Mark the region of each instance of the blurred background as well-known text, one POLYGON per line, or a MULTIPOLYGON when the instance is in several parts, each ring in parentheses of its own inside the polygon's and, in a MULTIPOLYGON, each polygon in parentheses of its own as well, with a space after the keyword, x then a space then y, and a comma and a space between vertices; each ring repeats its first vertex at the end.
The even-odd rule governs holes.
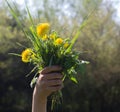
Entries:
MULTIPOLYGON (((79 38, 74 47, 80 51, 87 51, 81 55, 79 59, 84 59, 90 61, 90 64, 86 66, 86 71, 83 75, 78 73, 79 84, 75 85, 66 79, 65 86, 63 89, 63 105, 59 108, 60 112, 120 112, 120 9, 120 0, 16 0, 16 6, 17 15, 22 22, 25 28, 30 26, 30 21, 26 12, 25 3, 27 4, 33 17, 36 24, 39 22, 48 22, 51 24, 52 28, 60 32, 63 37, 68 37, 72 38, 76 33, 78 29, 84 20, 88 21, 87 22, 86 26, 82 29, 79 38), (87 19, 85 18, 90 15, 87 19)), ((15 19, 11 15, 7 5, 4 0, 0 0, 0 112, 31 112, 32 90, 29 85, 33 74, 29 77, 26 78, 26 74, 32 69, 32 65, 28 64, 22 63, 20 57, 9 55, 9 53, 14 52, 20 54, 24 48, 18 46, 17 41, 18 42, 26 46, 29 46, 28 40, 25 37, 17 23, 15 19)), ((50 105, 48 101, 48 110, 50 105)), ((10 3, 15 3, 14 0, 10 3)))

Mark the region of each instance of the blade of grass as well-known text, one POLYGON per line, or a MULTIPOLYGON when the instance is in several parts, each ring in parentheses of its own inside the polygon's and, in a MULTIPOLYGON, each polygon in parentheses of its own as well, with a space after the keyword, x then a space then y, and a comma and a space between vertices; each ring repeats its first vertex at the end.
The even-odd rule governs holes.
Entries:
POLYGON ((27 5, 28 4, 25 4, 26 6, 27 11, 28 15, 33 27, 35 27, 31 14, 27 5))
POLYGON ((70 45, 67 50, 69 51, 71 49, 78 38, 81 32, 81 31, 84 27, 85 25, 86 27, 87 21, 84 21, 75 35, 72 40, 70 45))
MULTIPOLYGON (((13 17, 14 17, 20 28, 26 37, 31 40, 32 44, 34 44, 34 41, 37 41, 36 38, 35 36, 31 36, 28 34, 30 33, 24 30, 22 25, 22 21, 18 18, 16 12, 14 11, 18 9, 17 8, 14 2, 14 9, 12 6, 9 1, 8 3, 8 0, 5 0, 8 6, 13 17)), ((30 20, 33 26, 34 26, 34 24, 32 18, 32 17, 29 10, 27 6, 26 5, 28 15, 29 15, 30 20)), ((39 42, 37 42, 37 43, 38 43, 39 42)))
MULTIPOLYGON (((28 4, 24 4, 26 5, 27 12, 31 23, 32 23, 33 29, 37 29, 36 28, 34 24, 33 19, 31 15, 30 11, 27 5, 28 4)), ((34 33, 34 31, 33 33, 31 29, 31 31, 33 36, 32 36, 34 39, 34 45, 37 46, 38 46, 38 49, 40 47, 39 40, 34 33)))
POLYGON ((22 24, 20 23, 22 23, 17 16, 14 10, 11 6, 9 2, 7 1, 9 0, 5 0, 9 8, 12 15, 15 19, 22 31, 27 38, 27 35, 23 28, 22 24))
POLYGON ((73 38, 70 45, 66 51, 67 52, 69 52, 73 47, 78 38, 80 34, 82 29, 86 26, 88 18, 93 14, 97 7, 95 7, 84 19, 77 32, 73 38))
POLYGON ((8 54, 21 57, 21 55, 16 53, 8 53, 8 54))
POLYGON ((39 66, 35 66, 26 76, 27 77, 31 75, 37 68, 39 66))
POLYGON ((18 42, 16 42, 17 45, 24 48, 28 48, 22 44, 18 42))

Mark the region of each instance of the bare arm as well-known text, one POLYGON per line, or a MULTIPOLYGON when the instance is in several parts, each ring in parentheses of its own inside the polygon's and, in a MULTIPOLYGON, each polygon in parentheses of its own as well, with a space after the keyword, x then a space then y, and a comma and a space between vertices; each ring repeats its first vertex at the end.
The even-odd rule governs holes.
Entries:
POLYGON ((47 67, 45 68, 41 71, 39 76, 35 87, 33 93, 32 108, 32 112, 47 112, 46 108, 47 104, 47 98, 51 93, 61 89, 62 87, 62 74, 60 73, 61 69, 61 67, 55 66, 50 66, 52 67, 47 67))

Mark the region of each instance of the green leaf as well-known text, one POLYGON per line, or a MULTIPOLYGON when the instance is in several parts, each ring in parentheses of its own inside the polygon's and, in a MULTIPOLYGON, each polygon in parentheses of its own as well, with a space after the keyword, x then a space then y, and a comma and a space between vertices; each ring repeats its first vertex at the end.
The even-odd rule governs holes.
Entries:
POLYGON ((31 82, 30 85, 32 89, 33 87, 36 83, 37 79, 37 77, 34 77, 31 82))
POLYGON ((72 81, 77 84, 78 84, 78 82, 76 78, 72 76, 70 78, 71 82, 72 81))
POLYGON ((91 62, 87 61, 81 60, 81 64, 89 64, 91 62))
POLYGON ((79 67, 79 71, 81 74, 85 74, 86 70, 85 64, 81 64, 79 67))
POLYGON ((53 54, 50 59, 49 66, 51 66, 53 61, 53 54))

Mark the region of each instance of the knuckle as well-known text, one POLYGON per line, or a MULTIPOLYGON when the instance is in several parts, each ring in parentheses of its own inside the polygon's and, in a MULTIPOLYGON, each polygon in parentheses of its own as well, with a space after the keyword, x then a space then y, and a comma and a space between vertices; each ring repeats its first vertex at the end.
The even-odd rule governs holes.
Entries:
POLYGON ((57 81, 59 85, 60 84, 63 82, 60 80, 57 81))

